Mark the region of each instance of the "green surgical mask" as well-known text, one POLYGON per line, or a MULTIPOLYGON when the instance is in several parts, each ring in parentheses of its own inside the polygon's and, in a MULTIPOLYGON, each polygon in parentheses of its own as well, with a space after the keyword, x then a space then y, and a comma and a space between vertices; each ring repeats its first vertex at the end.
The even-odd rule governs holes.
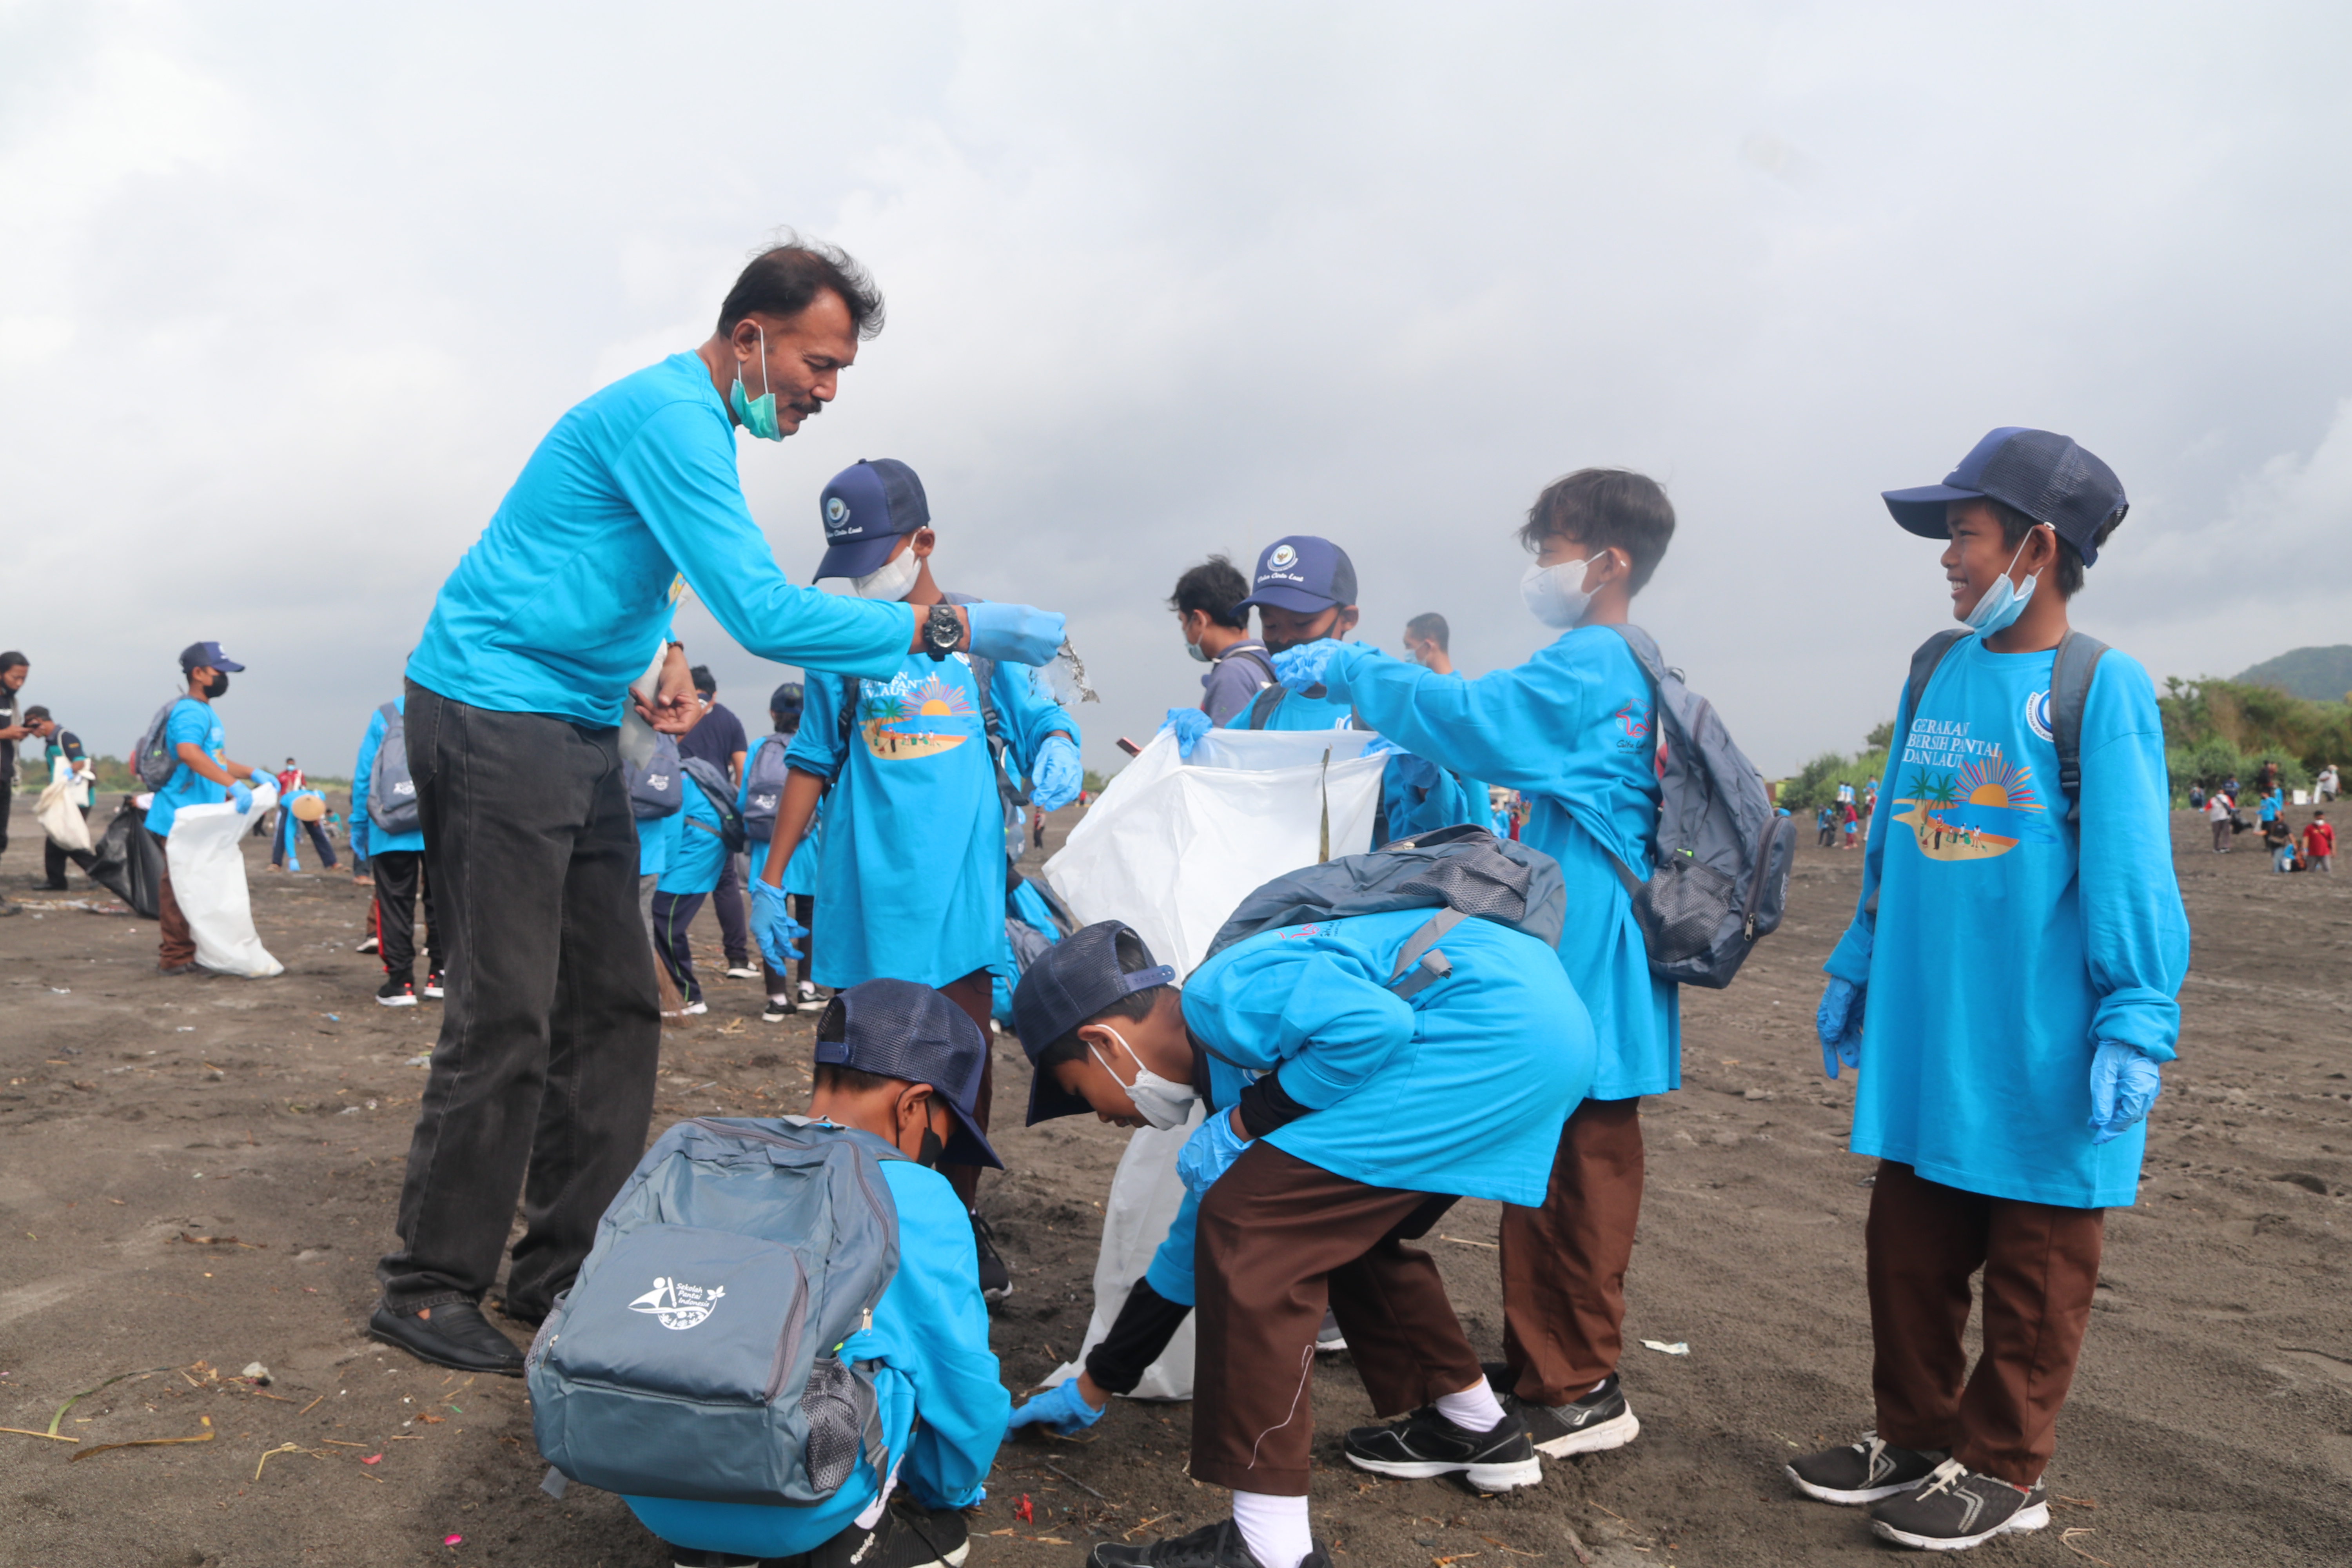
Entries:
POLYGON ((776 402, 772 390, 768 390, 765 365, 764 330, 754 323, 760 333, 763 394, 756 399, 747 396, 739 362, 736 380, 730 392, 730 405, 745 428, 755 437, 774 441, 783 438, 776 416, 776 402))

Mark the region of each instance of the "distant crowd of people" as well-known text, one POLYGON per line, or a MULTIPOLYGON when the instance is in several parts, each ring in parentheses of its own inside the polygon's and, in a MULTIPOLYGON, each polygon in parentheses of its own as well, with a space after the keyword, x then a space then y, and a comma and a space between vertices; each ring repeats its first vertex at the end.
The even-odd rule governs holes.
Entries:
POLYGON ((2210 826, 2213 853, 2229 853, 2238 834, 2258 829, 2274 871, 2284 873, 2308 871, 2333 872, 2334 828, 2324 809, 2339 793, 2339 772, 2329 761, 2315 774, 2310 797, 2313 811, 2298 835, 2288 816, 2290 805, 2279 763, 2269 760, 2259 772, 2254 784, 2255 816, 2250 820, 2240 807, 2241 782, 2234 776, 2223 780, 2209 793, 2200 783, 2190 787, 2189 806, 2200 813, 2210 826))

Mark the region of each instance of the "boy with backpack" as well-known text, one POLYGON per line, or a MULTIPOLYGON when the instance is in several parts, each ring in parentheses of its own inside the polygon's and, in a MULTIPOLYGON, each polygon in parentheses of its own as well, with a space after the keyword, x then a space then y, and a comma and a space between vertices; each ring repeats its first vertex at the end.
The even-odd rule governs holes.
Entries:
POLYGON ((1378 1414, 1399 1418, 1346 1435, 1349 1463, 1377 1474, 1412 1478, 1459 1475, 1488 1492, 1538 1484, 1542 1471, 1523 1420, 1502 1406, 1461 1329, 1432 1258, 1412 1247, 1461 1195, 1528 1203, 1541 1195, 1545 1158, 1591 1074, 1591 1034, 1575 994, 1546 952, 1562 912, 1557 871, 1546 858, 1469 828, 1454 843, 1365 855, 1276 879, 1246 900, 1182 990, 1118 921, 1084 928, 1035 960, 1016 999, 1024 1040, 1035 1054, 1032 1120, 1090 1110, 1108 1121, 1179 1125, 1199 1098, 1211 1109, 1179 1156, 1186 1208, 1082 1378, 1027 1406, 1047 1426, 1090 1425, 1108 1394, 1155 1358, 1189 1303, 1199 1314, 1191 1476, 1233 1490, 1233 1516, 1172 1540, 1095 1547, 1090 1564, 1286 1568, 1330 1561, 1310 1534, 1308 1380, 1326 1304, 1336 1316, 1378 1414), (1328 897, 1340 884, 1377 889, 1369 898, 1328 897))
POLYGON ((1505 1309, 1506 1405, 1525 1417, 1540 1451, 1557 1457, 1623 1446, 1641 1429, 1619 1383, 1625 1275, 1636 1234, 1644 1178, 1639 1099, 1680 1086, 1677 987, 1655 975, 1633 899, 1633 868, 1652 865, 1661 802, 1653 682, 1631 638, 1655 649, 1628 621, 1630 599, 1648 583, 1673 538, 1675 510, 1655 481, 1628 470, 1587 468, 1557 480, 1538 497, 1518 538, 1537 556, 1519 584, 1529 613, 1562 635, 1523 665, 1470 680, 1337 643, 1319 643, 1277 657, 1278 673, 1293 691, 1319 683, 1390 740, 1445 767, 1517 789, 1532 805, 1522 839, 1558 860, 1572 911, 1557 944, 1559 963, 1591 1021, 1598 1054, 1591 1089, 1557 1133, 1548 1191, 1504 1209, 1499 1240, 1505 1309))
MULTIPOLYGON (((1076 721, 1023 668, 961 654, 910 653, 889 680, 830 678, 810 683, 766 859, 753 886, 755 934, 772 968, 781 970, 803 933, 785 908, 782 879, 824 801, 827 820, 814 915, 825 921, 812 952, 815 982, 836 990, 884 976, 933 985, 987 1030, 994 973, 1008 962, 1003 920, 1006 804, 1022 799, 1012 780, 1025 775, 1034 805, 1054 811, 1074 800, 1082 781, 1076 721)), ((937 616, 970 598, 943 592, 933 579, 934 531, 919 477, 902 461, 881 459, 856 463, 830 480, 819 500, 828 547, 814 579, 847 577, 860 598, 903 601, 937 616)), ((973 1212, 986 1291, 994 1299, 1010 1292, 1011 1280, 973 1212)), ((980 1178, 977 1166, 951 1164, 947 1173, 970 1206, 980 1178)), ((979 1093, 979 1125, 988 1126, 993 1079, 984 1066, 979 1093)))
MULTIPOLYGON (((375 888, 370 920, 385 976, 375 1000, 386 1006, 414 1006, 418 997, 414 976, 415 906, 423 879, 424 837, 406 754, 404 693, 373 711, 359 748, 352 778, 350 836, 354 858, 366 864, 375 888)), ((423 885, 428 963, 423 995, 438 1000, 444 994, 444 974, 448 957, 430 885, 423 885)))
POLYGON ((689 931, 693 921, 713 891, 720 887, 725 870, 745 842, 741 818, 735 806, 736 790, 713 764, 700 756, 680 756, 684 782, 682 808, 673 819, 672 837, 649 908, 656 953, 681 997, 680 1016, 704 1015, 709 1011, 692 960, 689 931))
POLYGON ((1275 681, 1267 645, 1249 635, 1247 608, 1243 605, 1251 586, 1226 557, 1218 553, 1182 574, 1168 604, 1178 616, 1189 657, 1211 667, 1200 679, 1204 693, 1198 708, 1212 727, 1227 723, 1275 681))
POLYGON ((2114 471, 2066 437, 2013 426, 1990 432, 1940 485, 1885 493, 1889 511, 1906 531, 1946 542, 1940 561, 1963 631, 1943 632, 1916 652, 1895 718, 1889 809, 1873 821, 1856 916, 1831 958, 1817 1022, 1828 1073, 1860 1066, 1852 1151, 1879 1158, 1864 1237, 1876 1425, 1860 1442, 1798 1458, 1788 1469, 1802 1493, 1831 1503, 1868 1504, 1877 1535, 1915 1549, 1958 1550, 2049 1523, 2043 1476, 2099 1281, 2105 1208, 2136 1202, 2147 1115, 2176 1048, 2189 933, 2171 858, 2164 728, 2143 667, 2069 628, 2068 603, 2128 506, 2114 471), (1982 1269, 1982 1356, 1965 1373, 1972 1272, 1982 1269))
MULTIPOLYGON (((768 855, 775 817, 789 772, 787 756, 803 714, 803 685, 790 680, 776 687, 769 704, 772 731, 752 742, 743 762, 737 802, 750 848, 749 880, 758 883, 768 855)), ((813 924, 816 867, 823 829, 822 805, 785 868, 782 885, 792 918, 804 933, 813 924)), ((808 938, 803 935, 796 983, 788 970, 771 964, 764 952, 759 958, 767 999, 761 1020, 776 1024, 818 1000, 810 975, 808 938)))
POLYGON ((186 691, 155 717, 137 750, 141 777, 154 790, 143 826, 156 838, 161 878, 158 890, 159 971, 171 976, 200 973, 194 935, 173 895, 164 845, 181 807, 233 802, 241 815, 250 813, 253 787, 275 788, 270 775, 226 757, 225 732, 211 704, 229 689, 229 677, 246 668, 227 658, 217 642, 205 641, 184 647, 179 660, 186 683, 186 691))
POLYGON ((682 1568, 740 1568, 780 1557, 817 1568, 937 1568, 964 1561, 968 1529, 959 1510, 982 1502, 1008 1411, 961 1200, 937 1170, 942 1160, 1002 1166, 977 1124, 975 1097, 988 1047, 984 1033, 935 989, 877 979, 835 996, 815 1028, 814 1091, 806 1115, 772 1121, 700 1120, 679 1123, 656 1142, 604 1216, 577 1281, 533 1345, 528 1372, 538 1447, 564 1475, 618 1493, 682 1568))

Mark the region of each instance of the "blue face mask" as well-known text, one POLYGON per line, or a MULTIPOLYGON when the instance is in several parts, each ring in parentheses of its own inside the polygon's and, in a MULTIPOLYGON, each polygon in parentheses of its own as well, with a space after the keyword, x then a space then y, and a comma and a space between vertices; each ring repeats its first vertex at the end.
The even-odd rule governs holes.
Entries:
POLYGON ((776 402, 772 390, 768 390, 765 363, 764 330, 754 323, 760 336, 763 394, 756 399, 748 396, 741 376, 741 366, 739 362, 736 380, 730 392, 730 405, 745 428, 755 437, 773 441, 783 438, 776 416, 776 402))
POLYGON ((2021 616, 2038 586, 2039 576, 2029 577, 2021 589, 2009 576, 2022 551, 2022 540, 2011 563, 1966 617, 1966 624, 1981 638, 1989 638, 2010 626, 2021 616))

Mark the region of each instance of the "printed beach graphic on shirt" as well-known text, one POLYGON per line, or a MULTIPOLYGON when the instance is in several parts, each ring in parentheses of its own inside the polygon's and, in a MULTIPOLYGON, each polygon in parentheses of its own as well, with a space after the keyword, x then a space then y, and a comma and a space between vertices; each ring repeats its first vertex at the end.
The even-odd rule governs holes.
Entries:
POLYGON ((2000 857, 2027 840, 2045 841, 2053 838, 2030 769, 2008 763, 1998 742, 1970 740, 1966 721, 1923 719, 1915 721, 1905 749, 1895 823, 1909 828, 1923 856, 1940 861, 1975 860, 2000 857))
POLYGON ((919 680, 903 671, 885 687, 866 682, 859 703, 860 732, 871 756, 885 761, 928 757, 953 749, 971 738, 960 722, 971 717, 973 707, 961 687, 931 673, 919 680), (957 726, 951 730, 932 728, 943 721, 957 726))

